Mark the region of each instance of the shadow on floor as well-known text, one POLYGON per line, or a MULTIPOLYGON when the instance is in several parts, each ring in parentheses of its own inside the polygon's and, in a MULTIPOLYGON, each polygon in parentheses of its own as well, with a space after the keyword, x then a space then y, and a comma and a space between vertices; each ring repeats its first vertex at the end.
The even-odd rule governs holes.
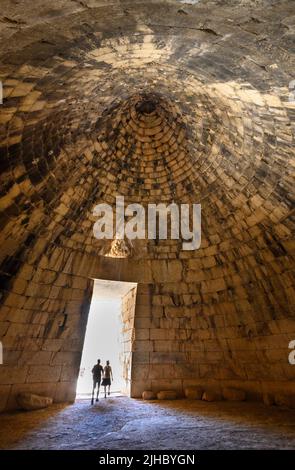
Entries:
POLYGON ((215 402, 211 403, 190 400, 158 401, 148 402, 123 396, 111 396, 91 406, 89 400, 80 399, 71 405, 54 405, 48 409, 39 411, 11 413, 1 416, 0 448, 23 449, 176 449, 295 449, 295 411, 276 407, 268 407, 259 403, 244 402, 240 403, 228 402, 215 402))
POLYGON ((46 425, 47 421, 58 417, 62 411, 71 404, 53 404, 50 408, 33 411, 28 411, 18 410, 7 413, 3 413, 1 416, 0 437, 0 449, 4 449, 12 446, 23 440, 29 432, 36 431, 46 425))
POLYGON ((211 417, 216 421, 227 421, 233 424, 244 424, 262 427, 268 430, 280 430, 282 426, 286 429, 289 428, 291 433, 295 433, 295 410, 291 410, 285 407, 273 406, 267 406, 259 402, 231 402, 227 401, 213 402, 207 402, 199 400, 194 400, 182 399, 184 400, 164 401, 155 400, 150 402, 156 407, 167 409, 171 409, 175 412, 179 411, 181 414, 185 414, 189 416, 198 416, 210 419, 211 417))

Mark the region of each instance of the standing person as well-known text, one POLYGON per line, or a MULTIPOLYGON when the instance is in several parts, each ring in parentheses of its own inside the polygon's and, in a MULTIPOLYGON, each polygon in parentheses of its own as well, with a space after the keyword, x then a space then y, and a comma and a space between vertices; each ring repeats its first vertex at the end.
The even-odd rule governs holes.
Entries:
POLYGON ((103 370, 100 359, 98 359, 97 362, 96 366, 95 364, 92 370, 93 379, 93 383, 92 398, 91 403, 93 406, 94 398, 94 394, 96 386, 97 386, 97 391, 96 402, 98 402, 100 400, 98 399, 100 387, 101 377, 103 370))
POLYGON ((108 361, 106 361, 106 365, 104 368, 104 374, 102 382, 103 387, 104 385, 105 399, 106 397, 106 388, 108 385, 108 395, 110 395, 110 392, 111 380, 113 380, 112 367, 111 369, 110 362, 108 361))

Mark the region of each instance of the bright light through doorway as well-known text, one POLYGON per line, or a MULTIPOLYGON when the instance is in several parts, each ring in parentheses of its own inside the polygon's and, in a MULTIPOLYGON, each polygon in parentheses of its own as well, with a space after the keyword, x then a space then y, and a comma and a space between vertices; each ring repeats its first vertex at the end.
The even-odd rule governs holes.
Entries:
MULTIPOLYGON (((99 358, 103 367, 108 359, 113 371, 113 380, 111 388, 112 393, 121 393, 125 388, 125 384, 123 376, 122 351, 123 346, 122 339, 122 331, 123 327, 122 318, 122 298, 137 285, 133 283, 121 282, 99 280, 95 280, 93 294, 88 319, 81 362, 76 393, 77 398, 85 398, 89 397, 92 391, 92 375, 91 370, 99 358)), ((100 387, 100 396, 103 396, 103 387, 100 387)))

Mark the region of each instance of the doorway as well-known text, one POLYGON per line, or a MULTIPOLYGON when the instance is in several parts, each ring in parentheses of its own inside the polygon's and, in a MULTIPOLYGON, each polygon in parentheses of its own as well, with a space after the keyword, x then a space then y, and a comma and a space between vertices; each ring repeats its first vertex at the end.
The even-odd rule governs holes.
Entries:
MULTIPOLYGON (((92 369, 99 358, 103 367, 105 366, 107 360, 109 360, 113 373, 113 380, 111 388, 111 395, 130 394, 131 368, 131 362, 132 354, 131 339, 134 326, 134 316, 137 283, 110 281, 95 279, 94 284, 93 293, 88 318, 77 385, 76 394, 76 398, 90 398, 92 390, 92 369)), ((102 397, 103 387, 100 387, 100 394, 102 397)))

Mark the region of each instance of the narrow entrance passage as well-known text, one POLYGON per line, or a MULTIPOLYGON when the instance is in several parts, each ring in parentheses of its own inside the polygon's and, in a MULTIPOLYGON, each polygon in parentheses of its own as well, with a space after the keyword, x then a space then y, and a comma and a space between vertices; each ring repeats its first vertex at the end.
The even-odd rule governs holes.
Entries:
MULTIPOLYGON (((92 298, 89 313, 76 392, 76 398, 89 398, 92 391, 92 369, 99 358, 103 367, 109 360, 113 373, 113 381, 111 387, 112 395, 124 393, 129 394, 131 371, 131 351, 130 332, 133 328, 134 320, 135 298, 137 284, 124 282, 99 280, 95 280, 92 298)), ((102 397, 103 387, 100 387, 100 395, 102 397)))

